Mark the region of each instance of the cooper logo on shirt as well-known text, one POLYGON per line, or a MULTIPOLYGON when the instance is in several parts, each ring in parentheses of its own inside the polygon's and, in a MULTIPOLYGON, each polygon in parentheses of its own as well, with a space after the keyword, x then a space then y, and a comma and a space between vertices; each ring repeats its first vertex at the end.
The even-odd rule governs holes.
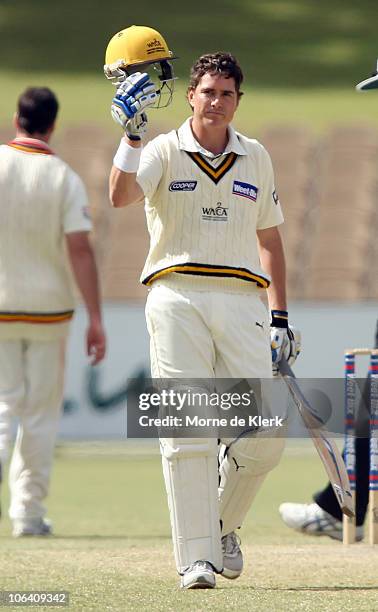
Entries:
POLYGON ((180 191, 189 192, 194 191, 197 185, 197 181, 192 180, 194 181, 174 181, 170 183, 169 187, 169 191, 174 192, 180 191))
POLYGON ((233 189, 232 193, 239 196, 244 197, 255 202, 257 201, 258 188, 251 184, 235 180, 233 183, 233 189))

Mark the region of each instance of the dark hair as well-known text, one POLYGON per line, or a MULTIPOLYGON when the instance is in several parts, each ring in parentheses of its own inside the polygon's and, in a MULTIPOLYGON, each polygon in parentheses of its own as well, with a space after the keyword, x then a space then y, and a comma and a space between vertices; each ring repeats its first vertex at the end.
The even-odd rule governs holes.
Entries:
POLYGON ((18 100, 18 124, 21 129, 31 135, 35 133, 45 134, 53 124, 56 118, 59 106, 57 99, 53 92, 48 87, 30 87, 21 94, 18 100))
POLYGON ((227 78, 233 78, 235 82, 235 86, 238 96, 240 97, 244 94, 239 90, 243 80, 243 73, 236 58, 232 54, 225 52, 217 52, 215 53, 202 55, 192 66, 190 74, 190 81, 188 91, 194 89, 198 86, 200 80, 206 73, 213 74, 218 73, 227 78))

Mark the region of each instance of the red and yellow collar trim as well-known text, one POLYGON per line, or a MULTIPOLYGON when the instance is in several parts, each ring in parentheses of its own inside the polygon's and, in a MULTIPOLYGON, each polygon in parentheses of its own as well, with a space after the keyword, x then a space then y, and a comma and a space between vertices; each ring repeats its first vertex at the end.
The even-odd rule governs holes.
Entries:
POLYGON ((53 151, 43 142, 39 140, 31 138, 16 138, 6 144, 11 147, 24 152, 36 154, 53 155, 53 151))

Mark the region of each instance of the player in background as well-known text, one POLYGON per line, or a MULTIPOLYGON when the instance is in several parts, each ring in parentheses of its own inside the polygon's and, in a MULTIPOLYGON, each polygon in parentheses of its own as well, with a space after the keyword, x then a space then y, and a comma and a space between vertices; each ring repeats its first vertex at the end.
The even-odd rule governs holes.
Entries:
POLYGON ((62 406, 65 345, 75 305, 70 271, 67 256, 87 311, 86 351, 93 365, 99 363, 105 355, 105 337, 102 324, 96 264, 88 236, 92 226, 88 214, 88 202, 84 185, 76 173, 51 150, 49 142, 54 130, 59 104, 53 92, 45 87, 28 88, 20 95, 14 121, 16 135, 12 141, 0 146, 0 185, 1 201, 0 246, 0 456, 2 465, 8 456, 11 418, 16 415, 19 423, 9 474, 11 500, 9 514, 12 521, 14 536, 37 536, 51 534, 51 523, 44 517, 46 512, 43 502, 48 492, 55 439, 62 406))
MULTIPOLYGON (((331 484, 329 482, 326 487, 313 496, 313 503, 307 504, 286 502, 280 505, 279 511, 285 524, 289 527, 309 535, 326 535, 341 542, 343 538, 343 531, 342 514, 331 484)), ((370 451, 369 409, 370 401, 368 392, 359 407, 356 424, 356 541, 362 540, 364 536, 364 524, 367 511, 369 496, 369 473, 370 451)), ((378 88, 378 60, 377 63, 377 70, 368 78, 356 84, 356 91, 366 91, 378 88)), ((374 345, 378 348, 378 326, 374 345)))
MULTIPOLYGON (((241 98, 242 72, 236 59, 229 53, 214 53, 201 56, 192 67, 187 97, 192 114, 179 129, 160 135, 143 148, 141 139, 147 124, 145 109, 158 104, 160 94, 147 74, 150 48, 160 48, 164 58, 169 58, 165 40, 156 31, 151 40, 143 27, 134 26, 115 36, 109 43, 106 58, 105 74, 112 75, 112 66, 125 71, 112 104, 112 115, 125 132, 113 162, 110 178, 110 199, 116 208, 144 200, 151 247, 140 280, 150 288, 146 308, 147 325, 150 334, 152 377, 162 379, 271 378, 272 372, 271 333, 274 360, 278 362, 283 352, 293 363, 299 350, 289 326, 286 300, 284 254, 278 226, 284 221, 275 188, 272 166, 268 153, 260 143, 235 132, 230 125, 241 98), (259 296, 267 289, 272 320, 259 296), (133 64, 131 49, 140 61, 133 64)), ((245 431, 236 439, 223 440, 219 448, 217 438, 160 438, 162 461, 169 506, 176 564, 183 588, 214 588, 216 573, 233 580, 242 573, 243 559, 236 531, 241 525, 262 482, 281 457, 284 441, 276 430, 261 430, 251 437, 245 431)))

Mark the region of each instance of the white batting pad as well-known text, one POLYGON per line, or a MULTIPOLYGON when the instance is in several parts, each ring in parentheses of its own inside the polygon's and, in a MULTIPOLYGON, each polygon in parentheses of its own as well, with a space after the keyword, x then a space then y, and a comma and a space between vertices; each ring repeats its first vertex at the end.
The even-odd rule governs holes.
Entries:
POLYGON ((260 430, 252 437, 243 436, 231 442, 230 446, 222 445, 220 450, 219 461, 220 484, 219 489, 220 515, 222 523, 222 535, 228 534, 241 526, 250 506, 267 474, 279 463, 284 447, 285 441, 284 437, 275 437, 278 433, 282 436, 282 431, 276 432, 273 428, 268 431, 260 430))
POLYGON ((162 438, 160 442, 161 446, 163 470, 168 499, 177 572, 181 573, 192 563, 198 560, 204 560, 210 562, 217 571, 221 571, 223 566, 217 484, 218 486, 217 440, 208 438, 192 438, 188 439, 162 438))

